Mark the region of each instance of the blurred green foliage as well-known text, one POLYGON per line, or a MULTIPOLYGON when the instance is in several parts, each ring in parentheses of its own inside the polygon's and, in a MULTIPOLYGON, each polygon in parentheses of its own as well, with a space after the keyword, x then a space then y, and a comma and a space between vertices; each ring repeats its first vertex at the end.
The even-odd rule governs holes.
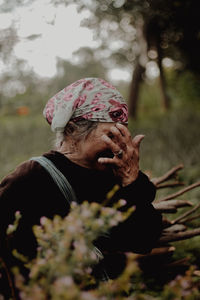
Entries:
MULTIPOLYGON (((126 253, 127 263, 122 273, 114 280, 103 281, 94 274, 93 269, 103 258, 96 254, 99 253, 93 246, 93 241, 99 236, 107 232, 111 227, 116 225, 128 217, 129 212, 119 212, 116 208, 103 207, 101 204, 84 202, 80 206, 72 202, 72 208, 68 216, 64 218, 56 216, 51 220, 44 217, 41 218, 40 225, 34 226, 33 230, 38 242, 37 257, 25 265, 30 271, 29 279, 26 281, 18 268, 14 268, 15 280, 15 284, 20 293, 20 299, 40 300, 47 299, 57 300, 61 299, 66 300, 116 300, 114 299, 123 300, 127 299, 138 300, 168 300, 172 299, 195 300, 199 299, 200 295, 199 270, 192 266, 184 273, 170 280, 159 289, 154 286, 153 290, 149 290, 147 279, 144 278, 137 262, 137 256, 132 253, 126 253)), ((15 225, 20 222, 18 214, 15 225)), ((165 271, 161 277, 165 277, 165 271)))
MULTIPOLYGON (((199 158, 200 144, 198 128, 200 127, 200 101, 197 100, 200 95, 199 86, 192 74, 188 73, 181 74, 177 77, 172 71, 167 72, 169 87, 169 91, 174 98, 172 110, 167 113, 163 111, 160 101, 160 92, 157 80, 152 82, 143 84, 141 94, 141 102, 138 107, 139 115, 137 120, 130 120, 129 127, 133 135, 140 133, 145 134, 145 138, 141 146, 141 169, 152 171, 152 176, 158 176, 165 172, 174 165, 181 163, 185 164, 184 176, 187 181, 191 182, 200 177, 199 158)), ((27 159, 32 156, 40 154, 52 148, 52 143, 54 138, 49 126, 42 115, 43 108, 47 100, 59 90, 72 82, 69 75, 73 69, 69 62, 62 65, 64 75, 41 84, 42 88, 30 88, 22 95, 17 94, 15 97, 4 99, 4 104, 0 109, 0 138, 1 142, 0 161, 0 179, 14 168, 20 162, 27 159), (27 114, 19 114, 18 108, 26 106, 28 110, 27 114)), ((120 82, 116 86, 127 100, 128 93, 128 83, 120 82)), ((84 67, 81 72, 79 67, 74 66, 74 71, 73 81, 84 76, 84 67)), ((98 76, 99 71, 96 67, 96 71, 87 76, 98 76)))
MULTIPOLYGON (((191 73, 187 72, 178 74, 169 69, 166 69, 167 80, 168 84, 168 90, 173 100, 171 110, 167 113, 163 111, 160 99, 160 92, 158 80, 143 83, 141 93, 141 101, 138 108, 138 119, 129 121, 129 128, 133 135, 141 133, 146 135, 141 145, 140 164, 141 169, 148 172, 153 178, 161 175, 177 164, 183 163, 185 167, 180 173, 181 178, 187 185, 200 179, 199 155, 200 151, 199 126, 200 128, 200 93, 197 79, 191 73)), ((59 90, 63 88, 68 84, 75 80, 85 76, 84 72, 86 69, 74 66, 67 62, 60 65, 60 74, 58 77, 48 81, 42 81, 36 85, 31 85, 24 94, 18 94, 11 98, 1 98, 3 104, 0 108, 0 139, 1 143, 0 158, 0 179, 12 171, 19 163, 33 156, 40 155, 52 148, 54 137, 49 126, 42 115, 43 108, 47 100, 59 90), (25 111, 19 109, 26 107, 25 111), (73 76, 71 75, 74 69, 73 76)), ((132 295, 130 299, 173 299, 176 297, 183 297, 179 299, 198 299, 196 286, 194 283, 195 279, 191 273, 174 278, 170 286, 166 286, 161 294, 162 287, 152 277, 146 286, 148 293, 143 295, 139 289, 138 295, 132 295), (188 283, 189 288, 183 286, 185 281, 188 283), (188 296, 188 289, 192 291, 190 296, 188 296), (180 296, 183 290, 186 296, 180 296)), ((200 267, 199 236, 189 240, 176 243, 175 259, 189 257, 192 263, 200 267)), ((195 189, 187 194, 187 200, 191 200, 194 203, 199 201, 200 195, 199 189, 195 189)), ((128 96, 128 83, 120 82, 114 85, 121 91, 126 100, 128 96)), ((101 73, 100 69, 97 67, 87 72, 87 76, 97 76, 106 78, 105 74, 101 73)), ((157 194, 157 198, 169 191, 159 190, 157 194)), ((191 222, 191 228, 199 226, 199 221, 191 222)))
MULTIPOLYGON (((130 120, 129 127, 133 135, 140 133, 145 134, 145 138, 141 145, 140 164, 142 170, 147 171, 153 177, 159 176, 175 165, 183 163, 185 167, 180 174, 181 179, 188 184, 200 179, 200 166, 199 162, 200 144, 199 134, 200 122, 200 89, 199 80, 194 71, 199 75, 199 57, 198 53, 199 45, 199 23, 198 12, 195 8, 197 2, 185 0, 181 1, 169 1, 169 7, 173 7, 172 15, 166 20, 164 30, 165 34, 160 35, 165 43, 161 43, 162 49, 168 57, 175 59, 175 63, 181 63, 178 68, 168 68, 164 70, 167 83, 166 88, 171 100, 171 110, 166 113, 162 107, 162 96, 158 79, 142 83, 137 120, 130 120), (172 16, 174 21, 180 20, 180 23, 175 22, 179 30, 174 30, 172 16), (187 18, 190 12, 194 17, 188 23, 187 18), (171 48, 172 44, 176 44, 176 49, 171 48), (176 12, 180 18, 173 17, 176 12), (177 49, 181 50, 181 55, 177 49)), ((66 61, 58 61, 58 72, 57 77, 49 80, 37 78, 32 72, 24 73, 24 62, 16 61, 13 68, 17 72, 12 76, 8 73, 2 81, 2 88, 0 95, 0 140, 1 144, 0 157, 0 180, 20 163, 34 156, 40 155, 52 148, 54 137, 42 115, 43 108, 47 100, 58 91, 74 81, 83 77, 98 76, 106 79, 106 69, 115 66, 116 61, 120 66, 124 59, 133 65, 135 60, 136 39, 130 26, 134 26, 131 21, 133 13, 131 9, 134 2, 137 16, 142 17, 138 12, 141 7, 148 17, 143 20, 150 21, 151 16, 156 17, 155 27, 149 27, 149 21, 147 28, 153 28, 150 37, 157 33, 154 29, 163 24, 163 1, 153 1, 158 7, 158 11, 153 8, 153 14, 149 13, 152 1, 109 1, 113 6, 111 10, 105 7, 105 1, 98 2, 101 11, 97 13, 99 18, 105 19, 106 11, 111 13, 112 22, 104 22, 100 24, 98 19, 92 24, 92 28, 96 24, 102 35, 110 29, 112 33, 103 38, 102 49, 108 51, 112 38, 116 40, 118 33, 125 47, 111 51, 113 55, 109 62, 104 52, 94 52, 89 49, 83 49, 77 53, 79 60, 79 65, 74 65, 66 61), (13 97, 5 96, 2 91, 6 85, 10 88, 15 77, 24 84, 26 91, 22 94, 17 94, 13 97), (99 58, 103 64, 98 63, 99 58), (131 18, 127 15, 129 11, 131 18)), ((149 279, 151 290, 144 294, 145 286, 138 285, 138 293, 134 291, 127 299, 155 299, 159 300, 180 299, 186 299, 191 300, 200 298, 197 282, 200 278, 194 276, 192 267, 185 275, 180 275, 168 285, 163 288, 154 280, 149 279)), ((126 273, 116 285, 101 286, 102 290, 94 291, 94 296, 88 292, 81 293, 78 286, 74 285, 75 297, 86 299, 116 299, 116 294, 123 299, 122 285, 130 283, 126 273)), ((175 259, 189 257, 191 263, 197 265, 200 269, 200 252, 199 247, 200 237, 196 237, 190 240, 174 243, 177 247, 174 255, 175 259)), ((1 53, 5 58, 11 56, 16 37, 16 33, 12 27, 5 37, 1 53)), ((24 299, 29 292, 38 300, 37 296, 39 292, 37 278, 34 278, 28 287, 23 286, 23 281, 18 277, 18 283, 25 292, 24 299)), ((55 279, 59 291, 65 293, 66 285, 70 282, 69 277, 62 280, 63 275, 55 279)), ((129 96, 129 83, 121 82, 115 84, 127 100, 129 96)), ((187 193, 187 199, 194 203, 199 201, 200 197, 199 188, 187 193)), ((62 228, 61 220, 55 219, 53 224, 45 219, 44 225, 45 229, 43 233, 48 232, 48 227, 57 222, 62 228)), ((7 1, 8 10, 24 1, 7 1)), ((199 227, 199 220, 190 223, 191 228, 199 227)), ((33 267, 40 271, 40 267, 37 260, 33 267)), ((54 294, 54 299, 58 300, 57 290, 52 289, 54 294)), ((166 191, 160 190, 157 194, 158 199, 166 191)), ((70 295, 61 295, 62 299, 69 299, 70 295)), ((51 271, 55 268, 55 264, 49 265, 51 271)), ((47 283, 46 287, 48 292, 50 287, 47 283)), ((152 42, 147 38, 150 47, 152 42)), ((161 27, 159 34, 164 31, 161 27)), ((59 1, 65 3, 71 1, 59 1)), ((92 0, 91 4, 97 2, 92 0)), ((168 9, 167 4, 164 9, 168 9)), ((53 3, 59 3, 52 0, 53 3)), ((137 272, 136 268, 132 269, 137 272)))

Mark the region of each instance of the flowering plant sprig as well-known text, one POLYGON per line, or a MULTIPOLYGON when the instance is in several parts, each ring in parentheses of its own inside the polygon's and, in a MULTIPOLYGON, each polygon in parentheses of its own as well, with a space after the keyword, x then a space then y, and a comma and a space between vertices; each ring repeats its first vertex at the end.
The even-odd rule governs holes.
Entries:
POLYGON ((22 216, 21 215, 20 211, 16 211, 15 213, 15 217, 14 222, 13 224, 9 224, 6 232, 7 235, 10 235, 16 231, 19 224, 19 222, 22 216))
MULTIPOLYGON (((92 203, 85 202, 80 205, 72 203, 70 212, 64 219, 59 216, 55 216, 52 220, 42 216, 39 225, 32 227, 38 243, 37 257, 28 264, 30 271, 30 279, 28 285, 24 283, 23 277, 17 271, 16 276, 16 284, 20 292, 21 299, 37 300, 50 298, 53 299, 86 299, 86 289, 90 289, 102 285, 93 273, 93 266, 97 264, 101 258, 95 250, 93 243, 99 236, 107 233, 112 226, 116 226, 120 222, 124 221, 132 212, 133 208, 123 213, 114 208, 108 207, 104 207, 100 204, 94 202, 92 203)), ((87 292, 92 296, 93 292, 87 292)), ((98 297, 95 291, 96 297, 98 297)))

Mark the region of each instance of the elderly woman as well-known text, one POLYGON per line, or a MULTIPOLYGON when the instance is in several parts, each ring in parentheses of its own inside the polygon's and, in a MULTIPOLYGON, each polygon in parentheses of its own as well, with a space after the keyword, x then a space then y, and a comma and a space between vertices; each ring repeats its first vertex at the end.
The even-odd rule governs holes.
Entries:
MULTIPOLYGON (((123 210, 135 204, 137 210, 124 222, 112 228, 109 237, 100 237, 95 243, 100 250, 107 253, 131 251, 138 253, 145 253, 150 251, 159 237, 161 230, 161 216, 156 212, 151 203, 155 196, 155 188, 146 175, 139 171, 139 145, 144 136, 139 134, 132 139, 127 127, 128 119, 128 112, 126 103, 121 94, 110 83, 98 78, 88 78, 79 80, 63 89, 48 101, 44 110, 44 115, 56 135, 56 150, 51 151, 38 158, 34 158, 21 164, 15 171, 3 179, 0 186, 0 196, 2 208, 0 212, 1 228, 1 241, 5 241, 5 232, 8 225, 13 222, 15 211, 20 211, 22 215, 17 232, 13 237, 12 244, 7 247, 16 248, 21 253, 30 258, 35 256, 37 244, 32 231, 32 226, 39 223, 42 216, 52 217, 57 214, 63 216, 69 212, 70 202, 74 200, 81 204, 85 199, 90 202, 95 201, 100 203, 104 201, 107 193, 111 190, 114 185, 118 184, 120 188, 113 197, 112 202, 122 198, 127 200, 123 210)), ((117 265, 109 266, 109 260, 106 260, 107 270, 111 277, 118 272, 117 265)), ((8 251, 4 244, 1 250, 3 256, 8 251)))

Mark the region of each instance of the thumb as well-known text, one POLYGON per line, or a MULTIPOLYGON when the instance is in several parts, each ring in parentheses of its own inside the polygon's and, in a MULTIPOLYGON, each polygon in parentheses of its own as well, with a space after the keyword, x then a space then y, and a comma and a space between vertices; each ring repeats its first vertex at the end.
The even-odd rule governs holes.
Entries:
POLYGON ((139 134, 141 135, 137 135, 133 138, 132 143, 133 141, 133 146, 137 148, 139 148, 141 141, 144 139, 145 135, 139 134))

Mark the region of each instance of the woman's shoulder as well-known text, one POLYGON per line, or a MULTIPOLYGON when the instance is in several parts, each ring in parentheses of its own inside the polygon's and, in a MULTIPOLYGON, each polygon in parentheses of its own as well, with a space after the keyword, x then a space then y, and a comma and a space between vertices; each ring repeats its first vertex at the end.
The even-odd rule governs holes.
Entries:
POLYGON ((32 160, 27 160, 18 165, 14 170, 3 178, 0 184, 0 187, 2 187, 8 184, 9 184, 22 181, 27 178, 31 177, 33 175, 39 170, 41 169, 41 166, 36 162, 32 160))
MULTIPOLYGON (((35 180, 40 178, 40 175, 45 174, 46 172, 42 166, 36 161, 31 158, 19 164, 14 170, 4 177, 0 183, 0 188, 4 187, 5 185, 19 183, 26 183, 30 180, 35 180)), ((56 157, 56 152, 54 151, 48 151, 50 152, 46 152, 41 156, 44 156, 48 157, 52 159, 55 155, 56 157)))

